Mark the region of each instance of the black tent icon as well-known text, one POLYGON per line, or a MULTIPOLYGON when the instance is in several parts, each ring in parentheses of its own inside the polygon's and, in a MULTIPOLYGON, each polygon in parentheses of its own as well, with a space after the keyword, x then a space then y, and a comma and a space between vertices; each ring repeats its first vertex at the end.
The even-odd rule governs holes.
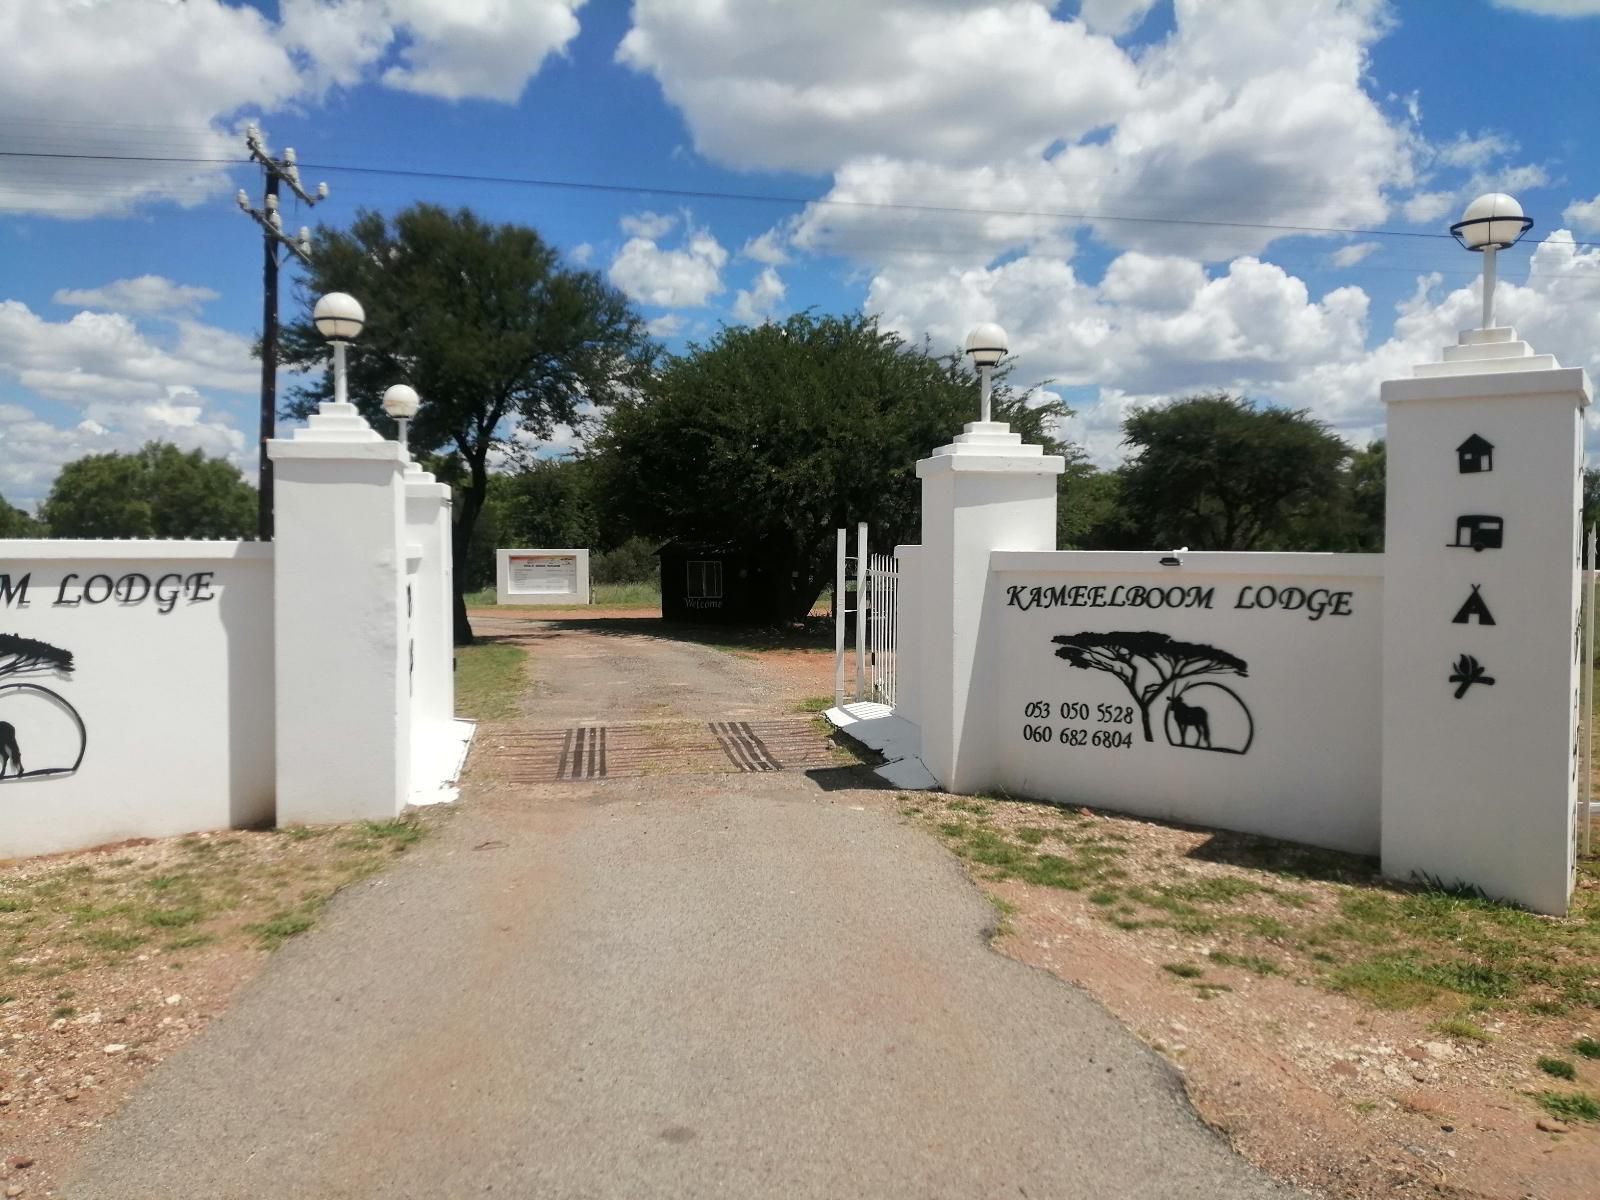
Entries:
POLYGON ((1456 448, 1459 473, 1477 473, 1493 471, 1493 445, 1475 432, 1456 448))
POLYGON ((1480 592, 1480 585, 1472 584, 1469 598, 1460 606, 1451 623, 1470 624, 1475 620, 1478 624, 1492 626, 1497 624, 1480 592))

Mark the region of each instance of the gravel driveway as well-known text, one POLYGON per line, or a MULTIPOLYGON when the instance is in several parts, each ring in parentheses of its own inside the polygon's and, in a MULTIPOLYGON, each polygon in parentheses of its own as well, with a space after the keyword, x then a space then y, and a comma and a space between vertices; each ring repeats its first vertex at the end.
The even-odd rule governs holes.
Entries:
MULTIPOLYGON (((664 776, 522 786, 500 782, 489 737, 476 752, 465 800, 421 851, 337 901, 318 930, 288 945, 227 1015, 166 1065, 89 1148, 65 1194, 74 1197, 584 1197, 1081 1197, 1085 1200, 1284 1197, 1195 1119, 1171 1070, 1079 992, 986 948, 994 913, 945 851, 850 771, 664 776)), ((524 726, 590 719, 597 688, 615 721, 667 702, 674 716, 773 712, 755 666, 698 645, 535 627, 535 686, 524 726)))

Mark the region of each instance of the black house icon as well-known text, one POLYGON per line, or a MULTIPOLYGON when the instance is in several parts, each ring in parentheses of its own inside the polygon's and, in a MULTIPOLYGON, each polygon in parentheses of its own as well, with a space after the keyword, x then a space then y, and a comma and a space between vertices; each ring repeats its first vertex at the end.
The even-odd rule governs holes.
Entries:
POLYGON ((1487 472, 1493 470, 1493 445, 1481 436, 1474 433, 1456 448, 1459 473, 1474 473, 1487 472))

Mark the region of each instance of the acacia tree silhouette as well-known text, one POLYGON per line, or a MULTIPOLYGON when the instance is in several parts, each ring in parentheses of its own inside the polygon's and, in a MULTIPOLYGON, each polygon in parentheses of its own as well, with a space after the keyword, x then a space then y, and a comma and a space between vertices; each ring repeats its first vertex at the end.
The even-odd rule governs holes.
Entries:
POLYGON ((69 674, 74 668, 72 653, 46 643, 12 634, 0 634, 0 677, 45 669, 69 674))
POLYGON ((1179 681, 1212 674, 1249 675, 1245 661, 1209 645, 1178 641, 1165 634, 1150 632, 1114 632, 1060 635, 1051 639, 1058 647, 1055 653, 1074 667, 1104 671, 1121 681, 1139 708, 1145 741, 1154 742, 1150 710, 1163 691, 1179 681))

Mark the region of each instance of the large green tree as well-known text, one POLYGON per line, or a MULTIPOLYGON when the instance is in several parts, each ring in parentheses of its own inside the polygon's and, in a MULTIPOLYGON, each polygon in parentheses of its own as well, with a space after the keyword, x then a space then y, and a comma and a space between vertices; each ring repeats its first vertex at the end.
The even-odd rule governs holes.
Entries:
POLYGON ((91 455, 67 464, 59 474, 39 514, 52 536, 67 538, 239 538, 255 534, 256 493, 231 463, 196 450, 187 453, 170 444, 152 441, 136 452, 91 455))
POLYGON ((1124 444, 1133 449, 1122 469, 1121 502, 1125 519, 1144 545, 1226 551, 1305 549, 1320 539, 1314 528, 1329 506, 1340 503, 1344 468, 1352 453, 1350 447, 1305 411, 1256 406, 1241 397, 1215 393, 1184 397, 1166 405, 1136 410, 1124 423, 1124 444))
MULTIPOLYGON (((959 356, 941 358, 880 328, 873 317, 816 315, 807 311, 778 324, 724 328, 710 340, 668 360, 640 393, 616 405, 597 444, 602 493, 616 517, 644 535, 734 544, 755 560, 770 590, 758 607, 769 620, 804 617, 832 573, 835 529, 863 520, 872 523, 875 544, 882 547, 917 538, 919 496, 913 464, 978 416, 977 377, 959 356)), ((1037 404, 1002 384, 996 389, 995 414, 1031 441, 1053 444, 1054 419, 1064 411, 1057 402, 1037 404)))
POLYGON ((0 538, 36 538, 42 536, 42 529, 39 523, 26 512, 11 505, 0 495, 0 538))
POLYGON ((580 425, 585 404, 602 408, 643 384, 653 353, 642 322, 623 296, 593 272, 570 269, 533 228, 485 222, 471 212, 420 204, 391 217, 363 210, 349 230, 320 229, 315 260, 301 289, 303 316, 283 331, 283 358, 301 370, 325 369, 289 406, 290 415, 304 415, 332 393, 327 348, 309 318, 319 294, 337 290, 353 294, 366 308, 367 326, 349 352, 350 397, 381 430, 393 428, 380 409, 381 394, 392 383, 407 382, 419 391, 424 405, 410 428, 410 442, 418 453, 453 453, 461 469, 455 501, 454 569, 456 641, 472 640, 464 602, 473 532, 489 497, 490 463, 518 460, 530 442, 549 437, 558 424, 580 425))

